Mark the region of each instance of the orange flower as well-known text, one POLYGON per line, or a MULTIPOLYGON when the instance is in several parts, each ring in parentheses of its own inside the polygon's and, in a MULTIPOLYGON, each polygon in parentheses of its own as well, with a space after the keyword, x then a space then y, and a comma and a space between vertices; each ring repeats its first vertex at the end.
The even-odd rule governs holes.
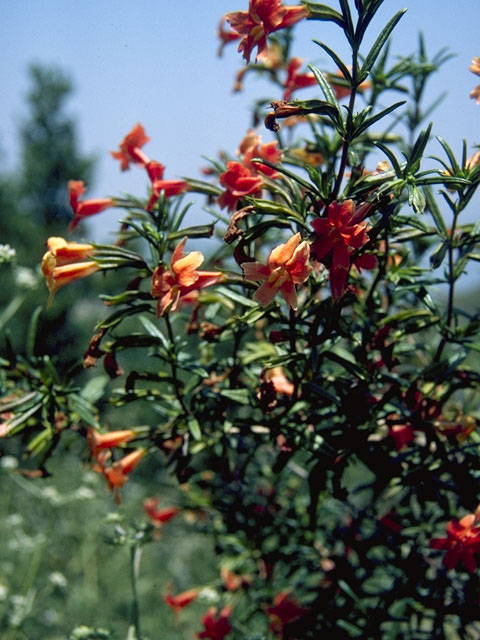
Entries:
POLYGON ((71 231, 76 227, 81 219, 98 213, 115 205, 111 198, 96 199, 92 199, 80 201, 79 198, 85 191, 84 181, 69 180, 68 186, 70 201, 74 213, 74 217, 70 224, 68 230, 71 231))
POLYGON ((198 596, 201 590, 197 588, 192 589, 188 590, 174 596, 170 594, 170 590, 164 597, 164 601, 173 609, 175 616, 177 616, 180 610, 195 600, 198 596))
POLYGON ((286 101, 290 101, 293 91, 311 86, 317 85, 317 82, 313 73, 310 72, 301 74, 298 71, 302 65, 302 59, 298 57, 294 57, 289 62, 287 69, 287 77, 283 87, 285 87, 283 99, 286 101))
POLYGON ((130 168, 130 163, 143 165, 147 164, 150 160, 146 154, 140 148, 150 140, 141 124, 136 124, 133 128, 125 137, 119 145, 119 151, 112 151, 111 154, 113 158, 120 161, 121 165, 121 170, 124 171, 130 168))
POLYGON ((162 509, 158 509, 158 505, 160 501, 158 498, 148 498, 143 501, 143 508, 146 513, 155 527, 160 528, 167 522, 174 517, 180 512, 180 509, 173 507, 167 507, 162 509))
POLYGON ((95 428, 89 428, 87 432, 87 441, 89 445, 92 457, 96 457, 99 451, 112 448, 131 441, 138 435, 134 430, 120 430, 103 433, 99 433, 95 428))
POLYGON ((277 594, 275 597, 272 605, 266 608, 267 614, 271 621, 270 626, 271 630, 280 637, 283 637, 283 632, 284 626, 304 616, 310 610, 300 606, 296 600, 291 598, 288 591, 284 591, 277 594))
POLYGON ((152 193, 146 208, 147 211, 151 211, 159 198, 162 191, 163 191, 166 198, 176 195, 178 195, 185 192, 189 187, 186 181, 177 179, 163 180, 163 173, 165 168, 161 163, 154 161, 149 161, 145 166, 152 183, 152 193))
POLYGON ((255 293, 254 299, 264 307, 268 306, 272 301, 275 295, 280 292, 287 303, 292 309, 297 310, 297 299, 295 284, 301 284, 307 280, 312 270, 308 262, 310 254, 310 249, 307 241, 301 241, 300 232, 290 238, 287 242, 276 247, 269 255, 266 265, 258 262, 245 262, 240 265, 246 278, 257 281, 265 281, 255 293))
POLYGON ((446 526, 447 538, 435 538, 430 541, 430 547, 434 549, 448 550, 443 559, 443 564, 450 570, 456 567, 456 566, 461 559, 468 572, 474 572, 477 567, 477 563, 474 554, 480 552, 480 524, 478 521, 477 514, 468 514, 458 521, 453 519, 446 526))
POLYGON ((280 0, 249 0, 249 11, 239 11, 226 14, 225 18, 230 24, 234 32, 243 36, 238 49, 249 63, 252 50, 258 46, 257 58, 262 59, 267 55, 267 35, 281 29, 289 27, 309 15, 307 9, 302 6, 284 6, 280 0))
POLYGON ((264 164, 252 162, 253 158, 260 158, 268 161, 273 164, 277 164, 281 161, 282 153, 280 149, 278 149, 278 141, 274 141, 261 144, 261 136, 256 136, 255 142, 249 147, 246 150, 243 157, 243 164, 254 176, 258 171, 273 179, 277 178, 281 175, 276 170, 264 164))
MULTIPOLYGON (((473 58, 472 63, 469 68, 473 73, 480 76, 480 57, 473 58)), ((470 98, 475 99, 477 104, 480 104, 480 85, 478 85, 470 92, 470 98)))
MULTIPOLYGON (((312 221, 312 225, 318 237, 312 244, 312 253, 317 261, 323 261, 326 257, 329 265, 330 284, 333 298, 337 299, 343 294, 351 262, 350 256, 353 251, 362 247, 370 240, 367 231, 367 224, 363 219, 371 206, 363 204, 356 208, 353 200, 347 200, 340 204, 333 202, 328 207, 327 218, 317 218, 312 221)), ((375 256, 365 254, 353 261, 358 268, 373 269, 377 263, 375 256)))
POLYGON ((193 294, 197 295, 199 289, 216 284, 222 276, 220 272, 206 271, 198 271, 197 268, 204 262, 204 255, 199 251, 191 252, 185 255, 183 250, 187 239, 186 236, 177 246, 172 254, 170 270, 166 270, 163 264, 156 268, 152 277, 152 287, 151 294, 154 298, 158 298, 157 313, 161 317, 170 306, 170 311, 175 311, 179 303, 191 303, 193 294))
POLYGON ((94 247, 89 244, 84 244, 73 242, 68 242, 62 238, 56 237, 50 237, 47 241, 48 251, 43 255, 41 269, 46 278, 47 284, 50 293, 49 306, 51 303, 55 292, 63 286, 69 283, 85 277, 98 270, 98 265, 93 261, 85 261, 85 259, 92 256, 95 252, 94 247))
POLYGON ((217 609, 214 607, 209 608, 206 614, 202 618, 202 622, 204 626, 204 630, 196 634, 197 638, 201 639, 203 638, 213 640, 223 640, 230 632, 232 628, 228 619, 232 611, 232 606, 226 606, 217 614, 217 609))
POLYGON ((251 171, 240 162, 234 161, 229 161, 226 166, 226 171, 219 176, 220 183, 226 190, 216 199, 220 207, 227 207, 230 211, 235 209, 239 199, 248 195, 257 196, 263 184, 263 180, 260 176, 252 174, 251 171))
POLYGON ((96 453, 96 464, 93 465, 93 470, 101 474, 106 478, 109 491, 114 491, 116 502, 119 502, 119 495, 118 490, 127 482, 129 473, 134 470, 146 453, 146 449, 137 449, 108 466, 107 463, 111 456, 110 451, 104 451, 96 453))

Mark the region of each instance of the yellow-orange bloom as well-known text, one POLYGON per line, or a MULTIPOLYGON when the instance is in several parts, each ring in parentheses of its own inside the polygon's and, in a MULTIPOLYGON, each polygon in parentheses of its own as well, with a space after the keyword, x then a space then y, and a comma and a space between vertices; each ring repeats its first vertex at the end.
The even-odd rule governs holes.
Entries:
POLYGON ((85 277, 98 270, 98 265, 93 261, 86 259, 94 255, 94 247, 89 244, 84 244, 73 242, 68 242, 62 238, 58 237, 50 237, 47 241, 47 245, 48 251, 43 255, 41 269, 46 278, 47 286, 50 292, 49 306, 56 291, 65 285, 69 283, 85 277))
POLYGON ((246 278, 257 281, 264 281, 254 295, 254 300, 258 302, 264 307, 268 306, 273 300, 276 294, 280 292, 287 303, 292 309, 297 310, 297 297, 295 285, 305 282, 313 269, 308 263, 310 255, 310 247, 306 241, 301 241, 301 233, 296 233, 285 244, 281 244, 271 251, 267 260, 267 264, 256 262, 245 262, 240 265, 246 278))
POLYGON ((222 277, 222 273, 211 271, 198 271, 197 268, 204 262, 204 255, 199 251, 195 251, 185 254, 184 249, 187 238, 185 237, 177 246, 172 254, 170 270, 161 265, 155 269, 152 279, 151 296, 158 298, 157 313, 161 317, 169 307, 171 311, 175 311, 179 303, 191 303, 198 294, 199 289, 215 284, 222 277))

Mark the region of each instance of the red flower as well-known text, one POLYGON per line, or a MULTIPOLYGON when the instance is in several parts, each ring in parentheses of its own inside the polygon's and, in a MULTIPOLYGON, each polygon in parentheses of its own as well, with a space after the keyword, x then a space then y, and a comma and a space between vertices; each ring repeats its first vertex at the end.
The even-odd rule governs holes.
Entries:
POLYGON ((183 250, 188 238, 184 238, 177 246, 172 254, 170 270, 166 270, 164 264, 156 268, 152 277, 152 285, 151 296, 158 298, 157 313, 160 317, 170 307, 170 311, 175 311, 179 303, 190 303, 197 295, 199 289, 215 284, 222 276, 220 272, 206 271, 198 271, 197 268, 202 264, 204 257, 202 253, 198 251, 191 252, 185 255, 183 250))
POLYGON ((149 161, 145 166, 152 183, 152 193, 146 208, 147 211, 151 211, 159 198, 162 191, 163 191, 166 198, 183 193, 189 188, 188 184, 183 180, 177 179, 163 180, 163 174, 165 167, 160 163, 156 161, 149 161))
POLYGON ((316 85, 317 83, 314 74, 310 72, 301 74, 297 73, 302 65, 302 59, 298 57, 294 57, 289 62, 287 69, 287 78, 284 85, 285 89, 283 99, 287 101, 290 101, 293 91, 298 89, 316 85))
POLYGON ((394 441, 396 450, 399 451, 403 450, 408 444, 414 440, 415 436, 413 428, 409 425, 405 424, 390 424, 389 427, 389 435, 394 441))
POLYGON ((164 596, 164 600, 168 606, 170 606, 173 610, 175 615, 178 615, 179 611, 183 608, 188 605, 196 599, 200 593, 200 589, 194 588, 173 596, 169 592, 164 596))
POLYGON ((233 30, 243 37, 240 43, 238 50, 243 52, 243 57, 249 63, 252 50, 257 46, 258 50, 256 57, 262 59, 267 55, 267 35, 281 29, 289 27, 309 15, 307 9, 302 6, 284 6, 280 0, 250 0, 248 11, 239 11, 226 14, 225 18, 230 24, 233 30))
POLYGON ((276 634, 282 637, 284 626, 300 618, 308 613, 309 609, 300 606, 295 599, 289 597, 289 591, 284 591, 277 594, 275 597, 272 605, 266 608, 267 614, 270 619, 270 629, 276 634))
POLYGON ((69 231, 73 230, 78 224, 80 219, 99 213, 104 210, 113 206, 114 206, 112 198, 92 199, 80 201, 79 199, 85 190, 84 181, 69 180, 68 186, 70 201, 74 213, 74 217, 69 226, 69 231))
POLYGON ((212 640, 223 640, 230 632, 232 628, 228 619, 232 610, 232 606, 226 606, 217 614, 217 609, 213 607, 209 608, 205 616, 202 617, 202 622, 204 626, 204 630, 195 636, 200 639, 204 638, 212 640))
POLYGON ((166 507, 162 509, 158 509, 159 499, 157 498, 148 498, 143 501, 143 508, 146 513, 155 527, 160 528, 167 522, 177 515, 180 510, 175 507, 166 507))
MULTIPOLYGON (((311 222, 318 238, 313 243, 311 249, 315 258, 320 261, 329 256, 331 262, 329 267, 330 283, 333 298, 337 299, 343 294, 351 262, 351 253, 365 245, 369 240, 366 223, 364 219, 370 205, 363 204, 356 208, 353 200, 347 200, 340 204, 333 202, 328 207, 327 218, 317 218, 311 222)), ((375 256, 365 254, 355 259, 354 263, 358 268, 373 269, 377 263, 375 256)))
POLYGON ((459 561, 461 560, 469 572, 474 572, 478 566, 474 556, 475 553, 480 553, 480 526, 476 514, 468 514, 458 521, 453 519, 446 526, 447 538, 435 538, 430 541, 430 547, 434 549, 448 550, 443 559, 443 563, 449 570, 455 568, 459 561))
POLYGON ((149 158, 141 149, 142 146, 147 143, 150 139, 146 134, 142 124, 136 124, 133 128, 125 137, 119 146, 120 150, 111 152, 112 158, 119 160, 121 164, 121 170, 124 171, 130 168, 130 163, 144 165, 149 162, 149 158))
POLYGON ((227 170, 219 176, 221 185, 227 190, 218 197, 217 202, 222 208, 226 207, 230 210, 234 210, 239 199, 248 195, 258 195, 263 184, 263 180, 260 176, 252 174, 242 163, 235 161, 229 161, 226 166, 227 170))
POLYGON ((272 301, 276 293, 280 292, 287 303, 295 311, 297 307, 297 299, 295 284, 301 284, 307 280, 312 270, 308 262, 310 254, 310 249, 307 241, 301 241, 300 232, 290 238, 287 243, 279 245, 271 251, 267 260, 267 264, 256 262, 245 262, 240 265, 244 272, 245 277, 251 280, 264 281, 254 295, 254 299, 264 307, 268 306, 272 301))

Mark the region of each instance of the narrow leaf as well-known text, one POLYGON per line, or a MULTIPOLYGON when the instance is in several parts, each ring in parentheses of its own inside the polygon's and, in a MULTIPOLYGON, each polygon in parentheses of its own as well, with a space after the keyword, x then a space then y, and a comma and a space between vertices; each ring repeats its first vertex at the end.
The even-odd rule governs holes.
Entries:
POLYGON ((358 78, 359 82, 361 82, 366 79, 370 70, 373 66, 377 58, 396 25, 399 21, 406 11, 406 9, 402 9, 390 20, 380 34, 366 57, 358 78))
POLYGON ((344 20, 341 14, 330 7, 326 5, 312 2, 305 0, 303 2, 309 13, 308 19, 313 20, 326 21, 330 21, 335 23, 344 29, 345 25, 344 20))
POLYGON ((332 59, 340 70, 343 76, 348 83, 352 86, 353 80, 350 71, 346 65, 335 52, 322 42, 318 40, 313 40, 313 42, 321 47, 332 59))
POLYGON ((448 235, 448 231, 439 207, 432 193, 431 189, 427 185, 424 188, 424 193, 426 201, 427 209, 431 214, 436 226, 442 237, 446 238, 448 235))

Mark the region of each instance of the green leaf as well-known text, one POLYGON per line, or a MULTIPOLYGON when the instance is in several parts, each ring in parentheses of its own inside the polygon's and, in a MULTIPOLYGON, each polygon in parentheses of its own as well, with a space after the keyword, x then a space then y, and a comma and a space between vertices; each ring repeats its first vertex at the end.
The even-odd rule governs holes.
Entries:
POLYGON ((140 316, 140 321, 148 333, 159 340, 164 348, 168 351, 169 349, 169 344, 167 340, 161 330, 152 322, 144 316, 140 316))
POLYGON ((352 134, 352 138, 357 137, 366 130, 371 127, 371 125, 378 121, 399 107, 406 103, 406 101, 400 101, 383 110, 370 118, 366 119, 362 124, 355 128, 352 134))
POLYGON ((198 421, 195 417, 192 416, 188 418, 187 423, 188 428, 190 433, 194 439, 194 440, 199 441, 202 439, 202 434, 200 425, 198 421))
POLYGON ((462 171, 460 166, 457 161, 452 149, 445 140, 441 137, 437 136, 437 139, 443 148, 447 155, 452 169, 454 173, 458 175, 462 171))
POLYGON ((396 25, 402 17, 406 11, 406 9, 402 9, 390 20, 380 34, 366 57, 360 72, 359 75, 358 82, 360 83, 366 79, 377 58, 396 25))
POLYGON ((86 423, 91 426, 98 427, 98 421, 96 417, 97 412, 94 406, 84 398, 77 394, 70 394, 68 400, 69 408, 75 413, 86 423))
POLYGON ((331 86, 327 79, 320 69, 319 69, 314 65, 307 65, 314 75, 324 95, 327 102, 330 106, 334 107, 338 114, 341 119, 341 113, 340 106, 331 86))
POLYGON ((7 422, 7 435, 10 436, 14 435, 20 431, 24 428, 24 423, 38 411, 40 410, 43 405, 43 400, 34 405, 29 409, 25 411, 11 420, 7 422))
POLYGON ((246 297, 224 286, 220 286, 215 289, 215 294, 221 297, 223 296, 245 307, 253 308, 257 308, 257 303, 246 297))
POLYGON ((251 405, 251 395, 248 389, 228 389, 226 390, 221 390, 219 393, 220 395, 229 399, 239 404, 244 405, 251 405))
POLYGON ((331 49, 324 43, 318 40, 313 39, 313 42, 321 47, 332 59, 341 72, 343 76, 349 85, 352 86, 353 82, 351 74, 347 66, 336 53, 336 52, 331 49))
POLYGON ((414 318, 428 318, 433 321, 438 321, 439 317, 435 316, 429 311, 425 309, 408 309, 383 319, 379 323, 381 326, 393 324, 398 324, 414 318))
POLYGON ((433 123, 430 123, 426 130, 421 131, 414 145, 411 153, 409 158, 407 162, 407 168, 410 172, 415 173, 418 169, 425 150, 426 145, 429 139, 433 123))
POLYGON ((204 225, 200 225, 186 228, 175 231, 168 234, 168 240, 174 240, 185 237, 192 238, 194 237, 199 238, 209 238, 213 235, 214 231, 214 223, 204 225))
POLYGON ((330 21, 335 23, 343 29, 345 25, 342 15, 327 5, 311 2, 308 0, 303 0, 303 5, 307 8, 309 15, 307 19, 323 21, 330 21))
POLYGON ((34 358, 35 354, 35 345, 38 328, 38 322, 42 307, 38 306, 33 313, 29 324, 27 337, 26 344, 26 354, 28 359, 34 358))
POLYGON ((431 189, 427 185, 423 189, 425 197, 427 209, 431 214, 437 228, 442 237, 447 238, 448 236, 448 231, 444 221, 439 207, 432 193, 431 189))
POLYGON ((433 270, 439 267, 443 261, 450 245, 450 239, 446 239, 438 245, 434 250, 430 256, 430 264, 433 270))
POLYGON ((113 328, 114 327, 121 323, 123 319, 129 316, 136 315, 148 311, 152 308, 150 304, 140 304, 116 311, 107 318, 96 325, 96 330, 113 328))
POLYGON ((403 170, 399 162, 394 154, 387 146, 380 142, 374 141, 375 146, 385 153, 390 161, 394 169, 395 173, 398 178, 403 178, 403 170))

